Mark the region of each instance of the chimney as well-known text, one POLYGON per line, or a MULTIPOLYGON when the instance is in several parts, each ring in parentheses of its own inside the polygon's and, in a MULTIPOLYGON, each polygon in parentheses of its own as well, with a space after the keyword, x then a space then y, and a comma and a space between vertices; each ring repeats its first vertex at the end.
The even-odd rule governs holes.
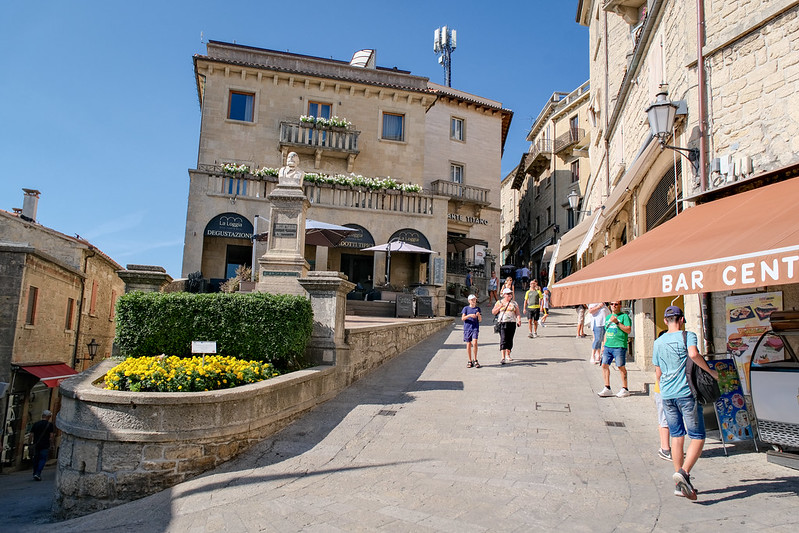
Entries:
POLYGON ((39 190, 22 188, 25 194, 23 203, 22 214, 19 216, 24 220, 31 222, 35 222, 37 212, 39 195, 41 194, 39 190))

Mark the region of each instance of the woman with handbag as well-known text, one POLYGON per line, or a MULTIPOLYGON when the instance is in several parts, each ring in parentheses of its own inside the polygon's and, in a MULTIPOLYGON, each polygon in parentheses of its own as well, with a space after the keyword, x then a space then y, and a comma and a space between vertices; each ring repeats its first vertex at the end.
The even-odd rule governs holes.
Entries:
POLYGON ((500 350, 502 354, 501 364, 513 361, 510 356, 513 345, 513 341, 515 333, 517 327, 521 326, 521 316, 520 309, 516 301, 513 300, 513 292, 509 287, 502 290, 502 300, 496 302, 492 310, 492 314, 496 316, 496 319, 499 326, 500 344, 500 350))

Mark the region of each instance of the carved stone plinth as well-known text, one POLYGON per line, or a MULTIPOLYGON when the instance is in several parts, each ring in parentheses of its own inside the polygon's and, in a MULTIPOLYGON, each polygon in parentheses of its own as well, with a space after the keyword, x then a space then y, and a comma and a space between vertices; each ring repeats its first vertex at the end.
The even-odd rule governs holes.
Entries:
POLYGON ((308 276, 298 280, 299 284, 306 290, 310 298, 314 316, 313 332, 308 345, 308 354, 315 364, 335 364, 342 352, 350 350, 344 340, 345 327, 346 295, 354 289, 355 285, 347 280, 342 273, 330 271, 308 271, 308 276))

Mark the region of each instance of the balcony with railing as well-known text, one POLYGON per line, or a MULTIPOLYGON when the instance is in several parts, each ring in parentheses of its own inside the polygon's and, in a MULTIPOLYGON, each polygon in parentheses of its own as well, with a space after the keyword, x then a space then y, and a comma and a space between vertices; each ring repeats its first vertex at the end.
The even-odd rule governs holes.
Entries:
POLYGON ((489 194, 490 190, 485 188, 463 185, 463 184, 447 180, 434 180, 432 184, 434 194, 450 197, 453 200, 460 202, 476 204, 482 206, 486 206, 490 205, 489 194))
POLYGON ((553 142, 549 139, 541 139, 532 144, 526 161, 527 167, 525 171, 535 177, 548 168, 551 160, 551 156, 553 149, 553 142))
POLYGON ((584 128, 570 128, 567 132, 557 137, 554 143, 554 152, 557 154, 561 154, 567 150, 572 149, 585 138, 586 133, 584 128))
POLYGON ((336 158, 347 159, 350 168, 355 157, 359 154, 358 139, 360 132, 349 128, 325 127, 299 121, 300 122, 281 122, 279 142, 281 149, 286 148, 301 154, 314 154, 318 166, 319 157, 323 155, 336 158))
MULTIPOLYGON (((389 189, 373 190, 359 187, 305 182, 303 189, 312 206, 343 208, 351 208, 377 211, 427 215, 433 215, 433 195, 426 193, 415 193, 389 189)), ((277 185, 278 179, 272 176, 256 176, 247 173, 239 174, 228 174, 223 170, 222 165, 210 164, 200 164, 197 171, 206 175, 207 183, 205 188, 207 196, 224 197, 234 203, 242 199, 260 201, 268 201, 267 197, 277 185)))

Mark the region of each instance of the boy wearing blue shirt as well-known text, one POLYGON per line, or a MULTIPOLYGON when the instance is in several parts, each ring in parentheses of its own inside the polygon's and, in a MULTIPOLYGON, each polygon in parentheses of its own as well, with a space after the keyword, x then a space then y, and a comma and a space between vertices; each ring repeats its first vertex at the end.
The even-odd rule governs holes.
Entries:
POLYGON ((479 324, 481 320, 481 311, 477 304, 477 297, 471 293, 468 297, 468 305, 462 309, 463 334, 464 342, 466 342, 468 359, 467 368, 480 368, 481 366, 477 359, 479 324))

